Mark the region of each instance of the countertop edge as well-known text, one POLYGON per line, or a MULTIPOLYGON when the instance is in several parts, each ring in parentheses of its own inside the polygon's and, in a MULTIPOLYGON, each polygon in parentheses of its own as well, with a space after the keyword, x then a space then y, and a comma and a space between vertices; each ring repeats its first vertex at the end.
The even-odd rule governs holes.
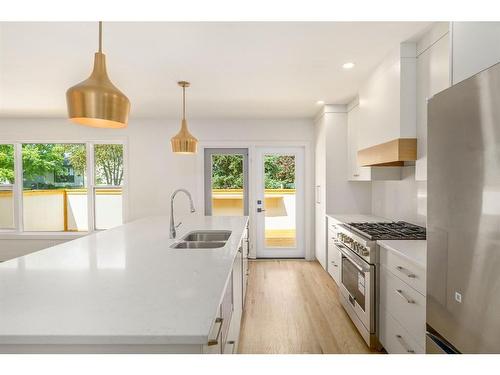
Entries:
MULTIPOLYGON (((379 246, 386 248, 388 250, 393 252, 416 265, 416 266, 420 267, 425 270, 427 269, 427 265, 418 260, 413 257, 408 255, 408 253, 396 247, 389 243, 387 243, 387 240, 378 240, 377 242, 379 246)), ((417 241, 422 241, 422 246, 424 247, 421 251, 425 252, 426 254, 426 241, 424 240, 414 240, 417 241)), ((407 240, 400 240, 402 246, 404 246, 404 242, 405 243, 409 244, 407 240)), ((399 241, 397 240, 389 240, 392 241, 399 241)))

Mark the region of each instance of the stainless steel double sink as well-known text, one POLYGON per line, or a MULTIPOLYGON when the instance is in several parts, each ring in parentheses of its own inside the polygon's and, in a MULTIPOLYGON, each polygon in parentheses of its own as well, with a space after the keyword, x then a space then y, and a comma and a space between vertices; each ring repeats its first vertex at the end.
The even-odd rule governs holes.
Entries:
POLYGON ((232 232, 224 230, 201 230, 199 231, 194 231, 190 232, 183 237, 180 241, 173 244, 174 245, 169 246, 174 249, 207 249, 220 248, 224 247, 232 232))

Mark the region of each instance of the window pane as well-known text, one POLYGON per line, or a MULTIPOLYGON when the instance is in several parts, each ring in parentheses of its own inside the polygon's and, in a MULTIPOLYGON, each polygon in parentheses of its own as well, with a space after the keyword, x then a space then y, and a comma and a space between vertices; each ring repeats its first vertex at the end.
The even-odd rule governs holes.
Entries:
POLYGON ((13 192, 10 190, 0 190, 0 229, 14 229, 14 205, 13 192))
POLYGON ((9 184, 14 184, 14 146, 10 144, 0 144, 0 185, 9 184))
POLYGON ((23 218, 25 231, 88 231, 88 216, 85 174, 86 168, 86 149, 84 144, 22 144, 23 170, 23 218))
POLYGON ((98 144, 94 146, 95 176, 95 185, 100 186, 122 186, 123 182, 123 145, 119 144, 98 144))
POLYGON ((122 188, 95 188, 95 225, 96 229, 101 230, 109 229, 122 224, 122 188))
POLYGON ((243 164, 244 160, 243 155, 233 154, 221 154, 217 155, 212 155, 212 216, 244 216, 244 197, 243 182, 244 178, 243 169, 243 164))
POLYGON ((269 248, 296 248, 296 207, 295 172, 295 156, 291 155, 266 155, 264 160, 265 182, 265 245, 269 248))

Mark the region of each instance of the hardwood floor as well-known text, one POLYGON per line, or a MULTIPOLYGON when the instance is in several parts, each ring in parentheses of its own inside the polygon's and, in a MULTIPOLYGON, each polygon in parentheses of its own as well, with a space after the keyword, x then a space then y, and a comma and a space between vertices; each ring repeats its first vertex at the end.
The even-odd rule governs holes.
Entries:
POLYGON ((340 304, 338 288, 333 280, 323 269, 319 263, 300 260, 259 260, 250 262, 250 270, 246 304, 242 325, 239 348, 239 353, 256 354, 336 353, 371 353, 340 304))

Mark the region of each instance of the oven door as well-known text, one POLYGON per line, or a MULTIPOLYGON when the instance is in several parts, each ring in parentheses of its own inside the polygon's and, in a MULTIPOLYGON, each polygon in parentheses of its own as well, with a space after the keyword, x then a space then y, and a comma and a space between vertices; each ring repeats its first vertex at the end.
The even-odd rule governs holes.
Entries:
POLYGON ((352 307, 354 311, 369 333, 375 333, 375 306, 374 302, 375 286, 375 266, 368 263, 363 260, 357 255, 345 246, 341 244, 337 244, 342 256, 341 263, 341 283, 340 287, 342 294, 352 307))

